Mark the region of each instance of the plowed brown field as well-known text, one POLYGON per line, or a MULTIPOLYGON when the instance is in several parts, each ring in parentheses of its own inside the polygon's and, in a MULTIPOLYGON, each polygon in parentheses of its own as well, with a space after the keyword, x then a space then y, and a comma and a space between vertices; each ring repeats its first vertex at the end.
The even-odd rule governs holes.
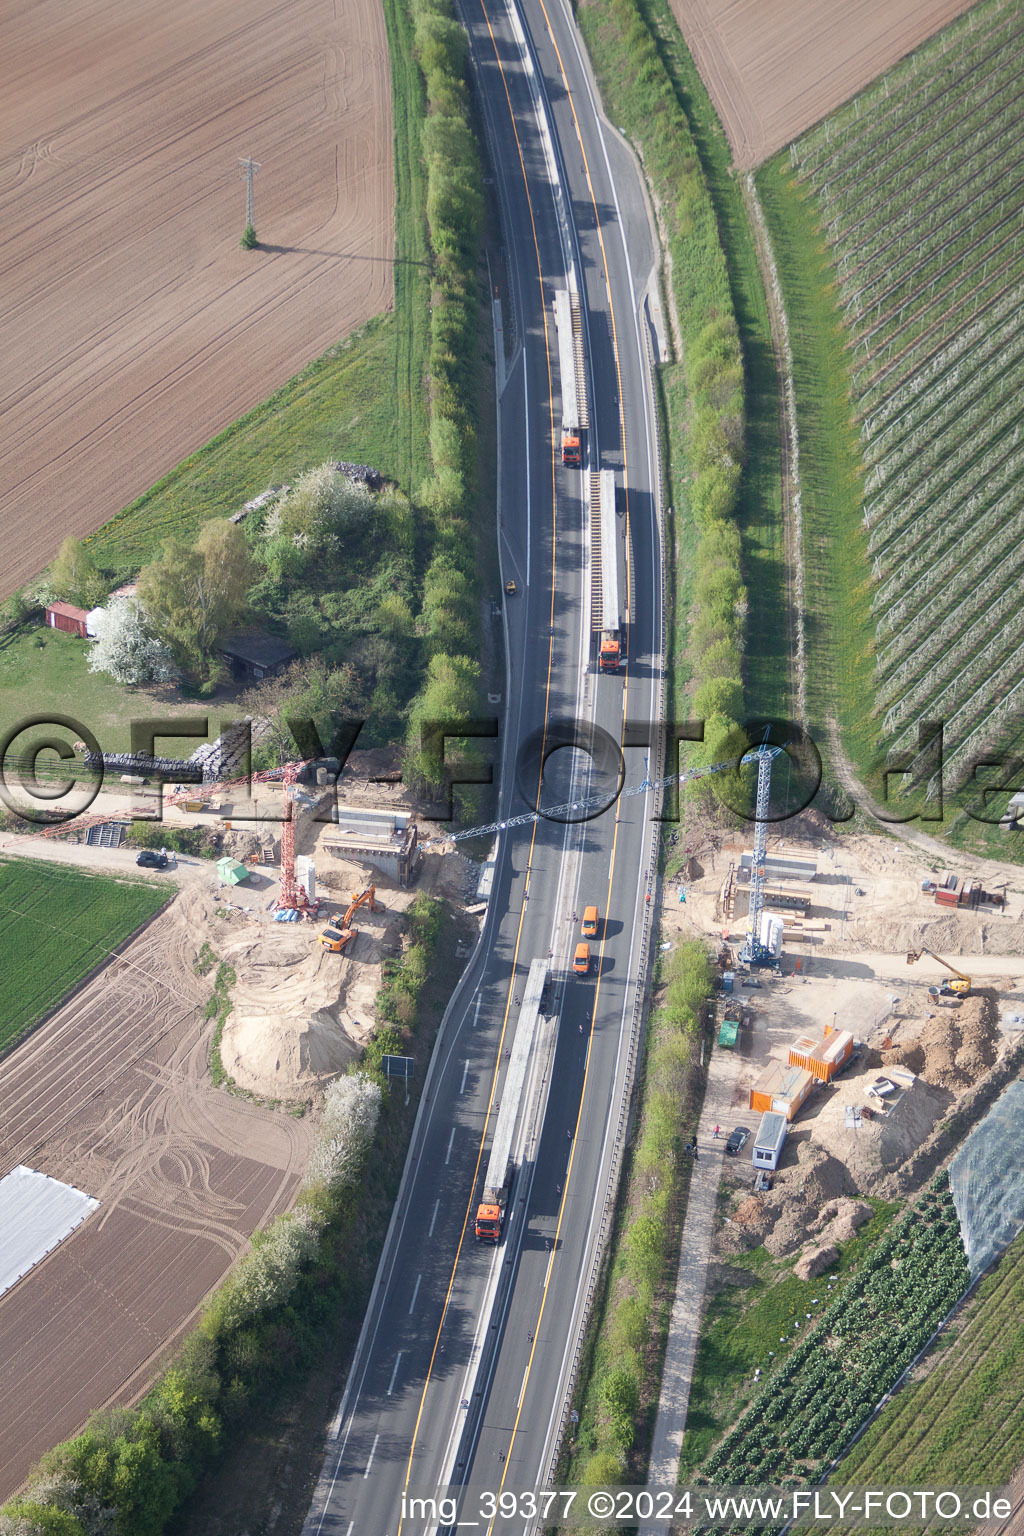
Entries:
POLYGON ((365 318, 385 308, 392 294, 393 170, 388 58, 381 0, 174 0, 0 0, 4 63, 0 110, 0 312, 3 316, 0 463, 0 598, 36 574, 67 534, 91 532, 177 463, 365 318), (249 155, 262 165, 256 180, 256 227, 266 250, 241 251, 246 196, 238 158, 249 155))
POLYGON ((309 1125, 241 1101, 213 1088, 205 1065, 211 1025, 201 1018, 209 988, 193 976, 194 942, 174 905, 3 1063, 0 1091, 0 1177, 21 1161, 98 1196, 101 1206, 76 1232, 0 1299, 0 1502, 19 1485, 40 1453, 77 1430, 92 1410, 106 1403, 130 1400, 146 1386, 161 1353, 193 1317, 204 1295, 223 1275, 256 1227, 290 1203, 308 1155, 309 1125))
POLYGON ((731 146, 735 165, 744 170, 760 163, 849 98, 967 8, 973 0, 670 0, 676 19, 708 89, 731 146))

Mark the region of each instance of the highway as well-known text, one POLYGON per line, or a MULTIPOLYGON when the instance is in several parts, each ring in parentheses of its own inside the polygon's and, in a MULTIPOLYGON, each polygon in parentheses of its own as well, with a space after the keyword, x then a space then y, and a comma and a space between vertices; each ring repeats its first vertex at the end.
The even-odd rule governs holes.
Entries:
MULTIPOLYGON (((459 1488, 458 1529, 506 1533, 540 1529, 527 1515, 490 1519, 483 1490, 517 1492, 545 1485, 569 1411, 576 1353, 623 1143, 625 1090, 634 1069, 658 808, 651 790, 615 801, 607 812, 574 826, 542 819, 499 835, 493 891, 480 943, 453 997, 435 1050, 372 1300, 328 1443, 303 1536, 413 1536, 453 1525, 408 1501, 459 1488), (473 1221, 521 996, 532 959, 550 951, 553 983, 526 1096, 533 1109, 523 1132, 505 1239, 498 1247, 475 1244, 473 1221), (604 918, 590 978, 572 977, 571 961, 584 905, 593 901, 604 918)), ((620 744, 625 720, 646 725, 662 714, 662 564, 653 412, 642 307, 655 251, 633 158, 602 121, 570 12, 551 0, 462 0, 476 93, 485 125, 505 240, 505 369, 499 371, 499 536, 502 573, 519 587, 507 603, 507 691, 501 725, 501 817, 516 815, 536 793, 540 751, 557 739, 559 719, 587 720, 620 744), (634 592, 626 665, 615 676, 596 673, 587 626, 586 471, 601 467, 617 469, 622 533, 628 528, 634 592), (559 451, 559 367, 551 299, 572 270, 581 292, 590 396, 589 465, 563 469, 559 451)), ((546 764, 542 798, 549 806, 605 786, 609 778, 566 749, 546 764)), ((622 753, 627 785, 647 777, 646 751, 632 746, 622 753)))

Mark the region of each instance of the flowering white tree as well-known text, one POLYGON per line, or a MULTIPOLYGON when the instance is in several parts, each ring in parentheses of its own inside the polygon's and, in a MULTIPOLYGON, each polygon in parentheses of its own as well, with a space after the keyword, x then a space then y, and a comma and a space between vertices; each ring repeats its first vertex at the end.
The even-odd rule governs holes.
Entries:
POLYGON ((134 685, 146 682, 163 682, 175 680, 179 674, 168 647, 152 635, 140 604, 132 597, 111 598, 104 614, 97 619, 95 642, 90 652, 89 669, 95 672, 106 672, 121 684, 134 685))
POLYGON ((326 1185, 334 1185, 358 1174, 375 1132, 383 1095, 379 1086, 363 1073, 341 1077, 330 1084, 325 1092, 322 1117, 306 1173, 305 1185, 314 1186, 320 1182, 326 1185))

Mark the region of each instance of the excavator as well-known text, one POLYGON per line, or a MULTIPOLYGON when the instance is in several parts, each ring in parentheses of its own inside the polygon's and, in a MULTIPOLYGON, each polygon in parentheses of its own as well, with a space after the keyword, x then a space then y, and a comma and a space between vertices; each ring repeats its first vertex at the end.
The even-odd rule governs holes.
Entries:
POLYGON ((319 944, 331 953, 342 953, 355 939, 359 931, 351 927, 352 919, 359 908, 365 905, 372 913, 384 910, 383 906, 375 900, 375 885, 371 884, 361 892, 353 892, 350 906, 344 914, 336 913, 331 917, 330 924, 319 935, 319 944))
POLYGON ((950 981, 943 981, 940 990, 943 994, 950 994, 961 997, 965 997, 969 994, 972 984, 972 978, 959 971, 931 949, 923 948, 918 951, 910 951, 907 955, 907 965, 914 964, 925 954, 929 955, 941 965, 951 972, 954 979, 950 981))

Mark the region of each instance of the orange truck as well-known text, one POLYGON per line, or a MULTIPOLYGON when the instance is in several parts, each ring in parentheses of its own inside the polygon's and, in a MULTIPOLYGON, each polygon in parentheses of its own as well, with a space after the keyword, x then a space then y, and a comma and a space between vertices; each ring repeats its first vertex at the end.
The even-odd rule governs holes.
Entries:
POLYGON ((599 922, 599 913, 596 905, 586 906, 584 912, 581 933, 584 938, 597 938, 599 922))
POLYGON ((561 453, 563 466, 577 467, 581 465, 583 431, 588 422, 582 342, 582 327, 578 294, 565 289, 556 290, 554 301, 554 313, 558 344, 562 406, 561 453))
POLYGON ((579 976, 587 976, 591 966, 591 953, 589 943, 583 942, 576 946, 573 963, 573 973, 579 976))
POLYGON ((516 1127, 520 1117, 526 1076, 540 1017, 540 1010, 548 976, 548 963, 546 959, 532 961, 525 988, 505 1077, 480 1201, 476 1215, 474 1233, 477 1242, 501 1243, 517 1166, 513 1154, 516 1127))

